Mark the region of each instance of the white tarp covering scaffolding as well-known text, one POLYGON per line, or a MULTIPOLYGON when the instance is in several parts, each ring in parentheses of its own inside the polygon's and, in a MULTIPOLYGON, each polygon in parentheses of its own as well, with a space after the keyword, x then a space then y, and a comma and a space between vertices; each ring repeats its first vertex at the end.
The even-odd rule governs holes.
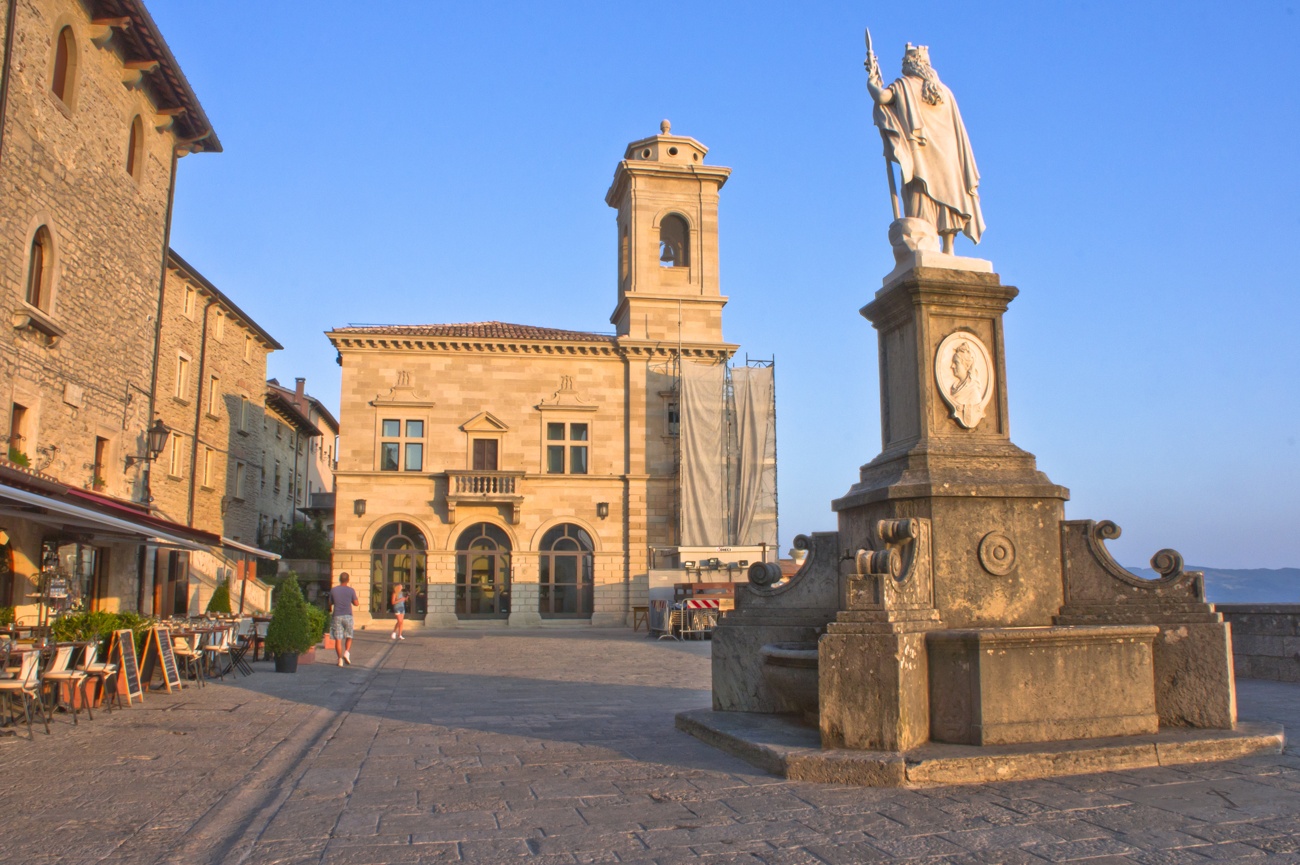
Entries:
POLYGON ((729 369, 723 364, 703 364, 684 361, 680 368, 680 432, 681 546, 777 545, 776 468, 774 369, 772 365, 729 369))
POLYGON ((731 512, 734 544, 751 546, 765 543, 772 547, 777 545, 777 525, 775 477, 776 455, 774 399, 774 365, 754 367, 741 367, 731 370, 736 444, 732 458, 731 479, 731 512))

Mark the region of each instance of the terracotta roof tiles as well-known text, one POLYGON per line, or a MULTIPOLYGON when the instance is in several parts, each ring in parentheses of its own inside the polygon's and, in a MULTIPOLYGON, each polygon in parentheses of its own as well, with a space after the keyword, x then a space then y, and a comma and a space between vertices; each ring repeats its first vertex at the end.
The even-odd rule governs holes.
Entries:
POLYGON ((486 339, 608 342, 614 338, 612 334, 565 330, 493 321, 480 322, 420 325, 354 325, 334 329, 338 333, 359 333, 398 336, 459 338, 464 339, 486 339))

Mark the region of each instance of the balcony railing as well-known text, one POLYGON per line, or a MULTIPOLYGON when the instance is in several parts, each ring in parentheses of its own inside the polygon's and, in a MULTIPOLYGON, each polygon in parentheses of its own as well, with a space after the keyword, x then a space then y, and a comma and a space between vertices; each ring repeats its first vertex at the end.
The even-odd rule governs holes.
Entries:
POLYGON ((516 495, 517 481, 523 477, 523 472, 481 472, 447 471, 451 493, 459 495, 516 495))
POLYGON ((458 503, 480 503, 503 504, 510 507, 509 517, 512 524, 517 524, 523 497, 521 493, 522 483, 525 473, 521 471, 490 471, 448 470, 444 472, 448 480, 446 500, 450 519, 454 519, 455 509, 458 503))

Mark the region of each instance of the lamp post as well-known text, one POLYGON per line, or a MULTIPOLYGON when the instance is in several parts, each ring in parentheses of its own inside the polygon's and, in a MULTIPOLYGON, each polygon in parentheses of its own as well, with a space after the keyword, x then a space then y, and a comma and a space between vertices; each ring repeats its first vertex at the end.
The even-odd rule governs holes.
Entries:
POLYGON ((146 445, 146 453, 142 455, 128 455, 125 459, 125 467, 129 468, 136 463, 143 463, 144 503, 151 503, 153 499, 150 484, 150 471, 151 465, 161 454, 172 431, 159 417, 147 430, 146 445))

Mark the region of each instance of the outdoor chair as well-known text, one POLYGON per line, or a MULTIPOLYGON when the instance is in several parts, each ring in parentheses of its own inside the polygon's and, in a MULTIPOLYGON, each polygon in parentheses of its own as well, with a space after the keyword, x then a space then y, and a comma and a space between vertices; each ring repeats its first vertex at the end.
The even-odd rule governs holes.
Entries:
POLYGON ((252 623, 250 619, 244 619, 239 621, 234 640, 228 647, 231 670, 242 673, 246 676, 251 675, 253 671, 249 664, 245 659, 246 654, 251 645, 252 623))
POLYGON ((92 721, 93 716, 85 689, 85 685, 90 677, 85 671, 76 669, 72 666, 72 657, 77 648, 71 644, 58 647, 54 660, 42 677, 43 686, 49 689, 51 695, 47 710, 47 717, 51 717, 55 707, 61 702, 60 695, 65 685, 68 691, 68 704, 72 711, 74 726, 78 723, 79 709, 76 691, 81 690, 82 700, 92 721))
POLYGON ((30 739, 35 739, 31 724, 32 719, 31 714, 34 703, 45 726, 46 734, 50 734, 49 722, 40 704, 40 683, 38 667, 40 652, 30 651, 23 655, 18 677, 14 679, 0 680, 0 694, 4 699, 6 713, 14 723, 13 712, 13 700, 15 696, 21 699, 30 739))
POLYGON ((192 678, 197 681, 200 687, 204 687, 203 655, 201 651, 190 643, 187 638, 179 636, 172 636, 173 656, 184 666, 184 675, 192 678))
POLYGON ((119 708, 121 708, 120 696, 117 691, 118 677, 118 667, 114 664, 98 661, 98 640, 86 647, 82 664, 78 669, 82 670, 97 682, 102 698, 102 703, 111 715, 113 700, 117 700, 119 708), (111 679, 113 688, 108 687, 111 679))
POLYGON ((230 629, 222 628, 212 634, 202 648, 209 671, 215 669, 219 678, 224 682, 224 675, 230 660, 230 650, 229 645, 230 629))

